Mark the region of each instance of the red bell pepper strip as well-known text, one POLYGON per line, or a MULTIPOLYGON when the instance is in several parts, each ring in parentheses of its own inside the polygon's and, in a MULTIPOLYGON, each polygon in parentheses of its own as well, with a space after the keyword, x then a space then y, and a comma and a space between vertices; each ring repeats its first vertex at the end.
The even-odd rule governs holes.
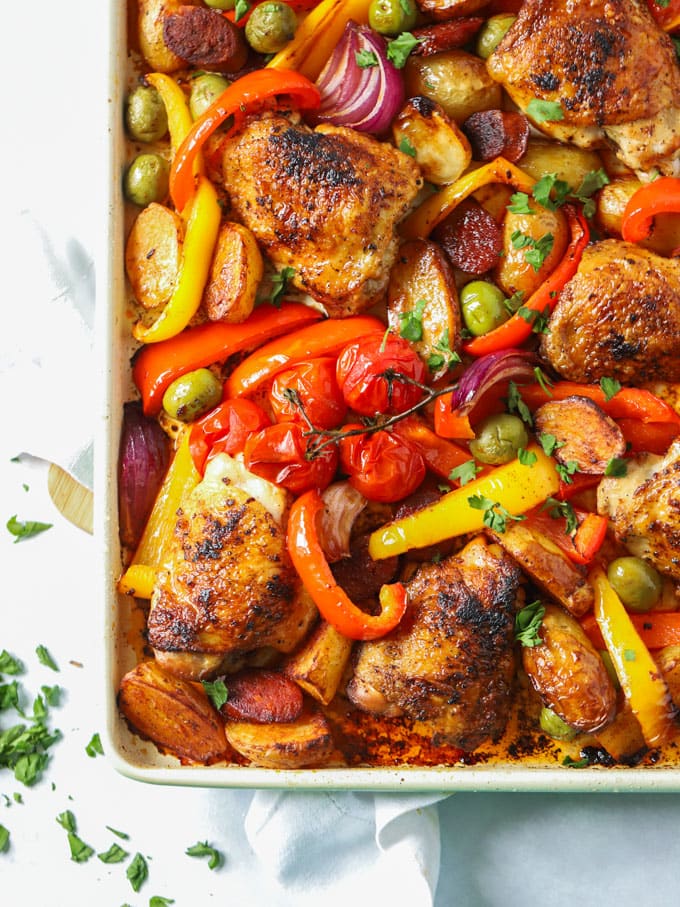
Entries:
POLYGON ((234 82, 195 120, 191 129, 180 145, 173 159, 170 172, 170 195, 178 212, 182 211, 194 192, 193 161, 207 139, 227 118, 233 116, 233 123, 227 135, 237 129, 248 114, 260 108, 266 100, 285 95, 287 101, 302 111, 319 107, 320 93, 316 86, 302 74, 288 70, 261 69, 246 74, 234 82))
POLYGON ((602 479, 602 475, 581 473, 575 473, 568 482, 561 480, 559 490, 556 496, 560 501, 567 501, 584 491, 596 487, 602 479))
POLYGON ((624 387, 608 399, 601 387, 597 384, 589 384, 566 381, 560 381, 551 386, 548 393, 540 384, 522 385, 519 389, 523 400, 532 411, 550 400, 561 400, 574 395, 587 397, 596 404, 613 419, 635 419, 645 422, 660 422, 672 424, 680 427, 680 415, 667 403, 646 389, 624 387))
POLYGON ((666 213, 680 213, 680 178, 674 177, 662 177, 640 187, 630 198, 624 211, 622 222, 622 237, 626 241, 635 243, 650 237, 653 229, 653 222, 656 215, 666 213))
POLYGON ((630 449, 633 453, 646 452, 657 454, 665 454, 671 444, 680 433, 680 425, 673 422, 644 422, 639 419, 621 418, 617 421, 626 441, 630 445, 630 449))
POLYGON ((607 518, 578 508, 573 508, 578 524, 576 531, 571 535, 567 530, 567 523, 565 517, 553 515, 541 506, 527 513, 524 525, 529 529, 533 527, 537 532, 546 537, 554 544, 574 563, 582 565, 591 563, 605 540, 607 529, 607 518))
POLYGON ((238 365, 224 385, 223 399, 250 395, 279 372, 293 364, 308 359, 338 354, 347 343, 365 335, 385 331, 385 324, 376 317, 359 315, 341 319, 327 319, 276 339, 262 347, 238 365))
MULTIPOLYGON (((561 290, 576 272, 584 250, 590 240, 590 232, 587 222, 581 213, 570 205, 565 205, 563 209, 568 221, 571 233, 571 239, 564 257, 550 275, 523 305, 521 309, 547 315, 553 311, 561 290)), ((532 323, 516 312, 510 319, 488 333, 463 343, 463 348, 466 353, 473 356, 481 356, 500 350, 520 347, 532 334, 532 323)))
MULTIPOLYGON (((629 613, 630 618, 640 637, 648 649, 655 650, 671 645, 680 645, 680 611, 658 611, 643 613, 629 613)), ((606 647, 596 619, 592 613, 580 619, 581 626, 597 649, 602 650, 606 647)))
POLYGON ((429 469, 446 480, 453 469, 470 460, 471 456, 469 451, 444 439, 431 430, 424 422, 415 416, 410 416, 394 424, 392 430, 410 443, 416 448, 423 457, 429 469))
POLYGON ((579 524, 573 539, 576 555, 571 559, 578 563, 585 564, 591 563, 604 542, 606 536, 608 523, 606 518, 597 514, 588 512, 579 524))
POLYGON ((175 379, 191 371, 218 362, 222 362, 235 353, 255 348, 266 341, 293 329, 317 320, 321 317, 320 313, 310 307, 295 302, 283 302, 279 309, 267 303, 258 306, 244 322, 237 324, 213 322, 186 329, 172 338, 142 347, 134 356, 132 373, 134 382, 141 395, 145 414, 154 416, 161 410, 163 393, 175 379))
POLYGON ((680 26, 680 0, 647 0, 647 6, 660 28, 667 32, 672 32, 680 26))
POLYGON ((298 497, 291 507, 287 530, 287 547, 293 563, 304 585, 316 604, 323 618, 344 636, 357 640, 375 639, 385 635, 398 625, 405 612, 407 604, 406 590, 401 583, 382 586, 380 593, 381 613, 376 616, 369 615, 358 608, 336 582, 320 543, 317 530, 317 519, 324 506, 322 498, 316 490, 311 490, 298 497))

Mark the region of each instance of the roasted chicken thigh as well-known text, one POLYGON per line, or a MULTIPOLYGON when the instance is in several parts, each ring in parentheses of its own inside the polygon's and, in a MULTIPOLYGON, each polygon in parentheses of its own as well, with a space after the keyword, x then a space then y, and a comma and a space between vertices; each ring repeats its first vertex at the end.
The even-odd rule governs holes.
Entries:
POLYGON ((408 584, 408 611, 397 629, 380 640, 362 643, 358 650, 354 673, 346 691, 352 703, 366 711, 391 717, 404 715, 430 724, 434 742, 449 743, 468 751, 474 750, 487 738, 497 739, 502 733, 508 717, 515 666, 513 635, 516 595, 521 572, 510 557, 478 537, 468 544, 459 555, 421 566, 408 584))
POLYGON ((407 212, 422 184, 419 168, 412 158, 390 145, 348 128, 320 124, 314 131, 281 115, 272 114, 250 119, 242 130, 221 144, 224 182, 235 216, 250 228, 276 268, 293 267, 291 283, 322 304, 330 316, 342 317, 366 309, 383 297, 398 245, 395 227, 407 212))
POLYGON ((666 175, 676 175, 680 167, 680 68, 671 39, 657 26, 645 3, 633 0, 525 0, 515 22, 486 63, 491 76, 502 84, 515 103, 531 116, 533 100, 552 102, 562 114, 531 118, 542 131, 556 139, 588 148, 612 144, 620 160, 635 171, 646 171, 655 166, 666 175))
POLYGON ((549 322, 550 331, 542 336, 541 353, 562 377, 576 381, 596 381, 605 376, 612 377, 624 384, 657 381, 680 382, 680 259, 666 258, 629 243, 610 239, 586 247, 576 274, 563 289, 549 322))

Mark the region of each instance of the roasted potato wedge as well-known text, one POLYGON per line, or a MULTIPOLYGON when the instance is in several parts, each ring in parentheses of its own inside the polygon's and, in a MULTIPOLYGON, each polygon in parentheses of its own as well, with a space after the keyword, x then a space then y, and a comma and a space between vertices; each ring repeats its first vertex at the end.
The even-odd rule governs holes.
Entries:
POLYGON ((596 737, 598 744, 602 747, 618 762, 634 761, 635 757, 645 752, 647 748, 639 723, 628 703, 623 700, 612 722, 597 732, 596 737))
POLYGON ((588 172, 599 170, 603 166, 601 157, 597 152, 578 148, 560 143, 531 138, 523 155, 517 165, 528 174, 538 180, 547 173, 553 173, 575 190, 581 185, 584 177, 588 172))
POLYGON ((460 124, 477 111, 501 107, 501 86, 493 80, 488 73, 484 61, 478 57, 461 50, 453 50, 427 57, 410 55, 403 70, 407 96, 425 96, 438 103, 452 120, 460 124))
POLYGON ((523 292, 525 301, 541 285, 563 257, 568 243, 568 232, 564 214, 559 210, 552 212, 537 204, 533 204, 534 214, 521 214, 508 211, 503 224, 503 246, 505 253, 500 259, 495 271, 496 281, 508 297, 519 291, 523 292), (539 249, 541 243, 547 243, 549 248, 538 268, 532 262, 533 254, 539 249), (552 236, 551 244, 545 237, 552 236))
MULTIPOLYGON (((420 338, 412 340, 414 347, 426 363, 437 351, 437 347, 447 340, 450 351, 457 352, 460 347, 460 311, 456 286, 453 271, 443 252, 436 243, 425 240, 411 240, 401 246, 388 283, 388 324, 398 333, 404 329, 406 315, 420 312, 420 338)), ((447 363, 433 369, 433 376, 438 377, 447 372, 447 363)))
POLYGON ((300 650, 291 657, 284 666, 284 673, 293 680, 305 691, 322 704, 328 705, 336 694, 352 651, 352 641, 337 631, 333 626, 322 620, 300 650))
POLYGON ((171 209, 156 203, 151 203, 141 211, 135 220, 128 236, 125 253, 125 268, 135 298, 144 308, 153 308, 166 304, 174 290, 181 261, 184 236, 184 227, 181 218, 171 209))
POLYGON ((655 661, 661 671, 675 706, 680 709, 680 645, 675 645, 671 646, 667 646, 654 653, 655 661))
POLYGON ((228 721, 225 726, 226 737, 233 748, 253 764, 260 767, 280 769, 292 769, 312 767, 326 763, 332 755, 334 746, 330 729, 323 715, 316 711, 308 711, 291 723, 259 724, 242 721, 228 721))
POLYGON ((392 133, 395 144, 401 148, 406 140, 415 151, 415 159, 420 166, 424 179, 436 185, 443 185, 451 183, 458 179, 471 163, 471 148, 468 140, 455 123, 450 119, 441 106, 429 98, 419 96, 409 99, 392 124, 392 133))
POLYGON ((542 701, 572 727, 583 732, 594 732, 604 727, 613 719, 616 708, 616 691, 602 659, 578 622, 570 615, 555 605, 546 605, 540 631, 541 645, 522 647, 522 663, 526 673, 542 701))
POLYGON ((254 236, 248 228, 238 223, 226 222, 220 228, 207 284, 203 296, 203 305, 209 320, 239 323, 245 320, 252 312, 258 287, 263 275, 263 259, 254 236))
POLYGON ((153 741, 160 749, 174 753, 182 760, 203 764, 209 764, 225 758, 229 750, 224 731, 224 723, 200 685, 181 680, 164 671, 153 660, 139 664, 122 678, 118 693, 118 705, 127 722, 140 735, 153 741))
POLYGON ((586 577, 584 569, 575 564, 549 539, 534 528, 530 528, 521 523, 513 523, 508 525, 505 533, 494 535, 495 541, 509 553, 540 588, 550 595, 575 617, 580 617, 592 607, 594 599, 594 592, 586 577))
POLYGON ((171 73, 183 68, 187 63, 171 51, 165 42, 163 33, 165 21, 169 15, 177 14, 182 6, 200 6, 200 0, 138 0, 138 30, 140 50, 151 68, 155 72, 171 73))
POLYGON ((534 414, 534 425, 539 434, 545 433, 553 435, 561 445, 554 452, 555 458, 561 463, 576 462, 579 472, 590 474, 603 474, 610 460, 622 457, 626 451, 626 442, 620 427, 597 405, 587 397, 573 396, 562 400, 551 400, 539 407, 534 414))
MULTIPOLYGON (((620 237, 623 214, 627 204, 634 192, 642 186, 641 182, 634 178, 615 179, 599 191, 597 206, 596 221, 601 230, 609 236, 620 237)), ((647 239, 641 241, 640 245, 667 257, 680 247, 680 214, 660 214, 655 217, 652 235, 647 239)))

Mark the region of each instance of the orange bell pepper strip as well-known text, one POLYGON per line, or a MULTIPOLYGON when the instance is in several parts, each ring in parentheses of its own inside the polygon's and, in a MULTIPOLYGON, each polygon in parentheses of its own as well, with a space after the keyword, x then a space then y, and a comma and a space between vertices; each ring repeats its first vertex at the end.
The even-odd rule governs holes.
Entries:
POLYGON ((645 184, 635 191, 625 207, 621 225, 622 237, 626 241, 635 243, 650 237, 653 229, 654 217, 659 214, 680 212, 680 178, 674 177, 662 177, 652 182, 645 184))
POLYGON ((475 439, 475 432, 471 425, 468 414, 462 415, 456 410, 452 409, 453 391, 437 398, 434 404, 433 417, 435 433, 440 437, 460 440, 475 439))
POLYGON ((141 395, 145 414, 154 415, 160 412, 164 392, 175 379, 193 370, 224 361, 235 353, 256 348, 263 343, 291 330, 319 320, 322 316, 317 310, 299 303, 283 302, 278 308, 268 303, 260 304, 244 322, 236 324, 217 322, 207 323, 186 329, 172 338, 142 348, 134 356, 132 374, 134 382, 141 395))
POLYGON ((252 394, 279 372, 291 365, 307 359, 338 354, 347 343, 365 335, 377 332, 384 333, 386 325, 376 317, 358 315, 342 319, 327 319, 276 339, 263 346, 237 366, 225 383, 223 398, 233 398, 252 394))
POLYGON ((195 191, 193 164, 197 155, 210 135, 229 118, 233 116, 233 123, 227 134, 236 130, 248 114, 258 110, 270 99, 285 97, 287 102, 301 110, 313 109, 320 104, 320 95, 316 86, 300 73, 283 70, 261 69, 246 74, 232 83, 195 121, 174 155, 170 171, 170 195, 177 210, 182 211, 195 191))
POLYGON ((406 590, 401 583, 383 585, 380 592, 381 613, 376 616, 369 615, 358 608, 336 582, 320 543, 317 528, 317 519, 324 506, 323 500, 316 490, 311 490, 298 497, 293 504, 290 511, 287 530, 287 546, 292 561, 305 587, 313 599, 323 618, 344 636, 356 640, 369 640, 381 637, 393 630, 400 622, 406 610, 407 602, 406 590))
POLYGON ((680 425, 673 422, 644 422, 638 419, 619 418, 617 422, 632 453, 645 452, 660 454, 665 454, 671 444, 680 434, 680 425))
MULTIPOLYGON (((563 258, 549 276, 522 306, 523 314, 526 310, 539 314, 548 315, 553 311, 562 288, 576 273, 584 250, 590 240, 590 232, 587 222, 580 212, 570 205, 565 205, 563 209, 571 231, 571 239, 563 258)), ((516 312, 505 322, 488 333, 472 339, 463 344, 463 349, 468 355, 481 356, 500 350, 519 347, 532 335, 532 322, 516 312)))
POLYGON ((471 456, 469 451, 444 439, 431 430, 422 420, 415 416, 409 416, 395 423, 391 430, 405 439, 421 453, 429 469, 446 480, 453 469, 469 461, 471 456))
POLYGON ((188 207, 187 222, 179 271, 172 296, 154 323, 148 327, 138 321, 133 328, 133 335, 139 342, 152 343, 163 341, 180 333, 188 324, 199 308, 210 267, 221 220, 221 211, 215 188, 206 177, 200 176, 198 188, 188 207))
POLYGON ((658 668, 621 601, 601 568, 597 567, 591 573, 589 578, 595 593, 594 614, 626 698, 639 723, 646 743, 651 747, 659 746, 669 741, 677 729, 674 719, 675 709, 667 686, 658 668))
POLYGON ((371 534, 368 548, 370 556, 376 560, 403 553, 413 548, 420 548, 462 535, 482 531, 485 525, 486 511, 472 506, 470 498, 486 498, 496 507, 504 507, 512 516, 522 515, 555 494, 559 486, 559 478, 554 463, 538 445, 532 444, 527 448, 537 456, 532 466, 522 465, 518 459, 491 470, 484 475, 444 495, 437 501, 400 519, 388 523, 371 534))
POLYGON ((571 396, 585 396, 596 404, 613 419, 635 419, 645 422, 665 422, 680 427, 680 416, 669 404, 646 389, 624 387, 608 399, 599 384, 589 384, 567 381, 554 382, 547 392, 540 384, 522 385, 519 389, 523 400, 532 411, 550 400, 562 400, 571 396))
POLYGON ((185 430, 182 434, 130 565, 118 582, 118 591, 124 594, 129 594, 142 598, 150 598, 152 593, 157 571, 163 564, 168 544, 172 538, 177 517, 177 511, 184 496, 196 486, 201 478, 195 467, 189 448, 189 432, 185 430))
MULTIPOLYGON (((629 613, 628 616, 643 642, 649 650, 656 650, 673 645, 680 645, 680 611, 659 611, 642 613, 629 613)), ((595 647, 602 651, 606 646, 596 618, 594 614, 589 614, 579 620, 581 625, 595 647)))

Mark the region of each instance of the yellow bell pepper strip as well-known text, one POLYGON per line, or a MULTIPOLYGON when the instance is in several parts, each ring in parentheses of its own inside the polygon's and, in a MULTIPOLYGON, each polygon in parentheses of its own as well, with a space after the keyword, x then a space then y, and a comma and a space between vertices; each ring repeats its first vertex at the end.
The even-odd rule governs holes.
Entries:
POLYGON ((371 534, 368 548, 371 558, 378 560, 470 533, 478 532, 484 529, 486 512, 471 505, 470 499, 486 499, 514 516, 522 515, 555 494, 559 487, 559 477, 553 460, 547 456, 538 445, 532 444, 528 449, 537 457, 533 465, 522 465, 517 458, 444 495, 437 501, 400 519, 388 523, 371 534))
POLYGON ((587 222, 580 212, 570 205, 565 205, 563 209, 569 225, 571 236, 569 244, 563 258, 546 279, 522 306, 522 314, 516 312, 508 320, 489 332, 464 343, 463 348, 468 355, 481 356, 500 350, 519 347, 531 336, 534 323, 523 316, 529 312, 539 315, 550 315, 557 304, 561 290, 577 271, 584 250, 590 240, 590 232, 587 222))
POLYGON ((478 190, 489 184, 499 183, 511 186, 515 191, 530 194, 536 182, 533 178, 501 156, 466 174, 453 183, 445 187, 428 198, 411 213, 399 226, 399 231, 404 240, 427 238, 433 229, 464 200, 478 190))
POLYGON ((198 188, 190 203, 181 264, 172 296, 155 322, 149 328, 139 321, 133 328, 133 335, 139 342, 152 343, 166 340, 177 335, 187 326, 199 307, 208 276, 221 219, 221 212, 215 188, 206 177, 199 177, 198 188))
POLYGON ((168 542, 172 538, 178 509, 184 496, 198 484, 201 478, 195 467, 189 447, 190 432, 186 429, 180 438, 173 457, 130 565, 118 583, 118 589, 121 593, 130 594, 143 598, 150 597, 157 572, 164 560, 168 542))
POLYGON ((591 573, 589 578, 595 593, 594 614, 626 698, 641 727, 647 746, 656 747, 668 742, 677 729, 675 722, 675 709, 667 686, 658 667, 634 626, 621 601, 601 568, 597 567, 591 573))
MULTIPOLYGON (((184 93, 175 80, 168 75, 161 73, 149 73, 145 77, 146 82, 157 90, 165 107, 168 120, 168 128, 170 136, 172 157, 176 155, 177 150, 193 126, 193 119, 184 93)), ((203 174, 203 165, 202 158, 197 156, 194 163, 194 175, 203 174)))
POLYGON ((368 24, 368 16, 369 0, 323 0, 316 8, 312 10, 299 26, 293 39, 267 63, 268 68, 298 71, 311 80, 316 80, 340 39, 348 21, 352 20, 358 24, 368 24))
POLYGON ((659 214, 680 212, 680 178, 674 177, 662 177, 650 183, 645 184, 635 191, 629 200, 624 211, 621 228, 623 239, 628 242, 637 243, 650 237, 653 229, 654 217, 659 214))
POLYGON ((195 121, 174 155, 170 171, 170 195, 177 210, 181 212, 195 191, 195 181, 193 173, 193 163, 204 144, 213 132, 229 118, 233 117, 232 125, 224 135, 229 135, 238 128, 248 114, 259 109, 270 99, 285 97, 287 103, 300 110, 312 109, 319 106, 320 94, 315 85, 302 74, 281 69, 259 69, 243 76, 232 83, 195 121))
POLYGON ((313 599, 324 619, 343 635, 350 639, 361 640, 371 640, 385 635, 396 627, 405 613, 407 602, 406 591, 401 583, 383 585, 380 592, 381 614, 374 616, 366 613, 356 606, 337 583, 330 568, 318 537, 317 520, 324 506, 323 500, 316 490, 310 490, 297 498, 290 509, 287 532, 287 546, 292 561, 305 587, 313 599))

